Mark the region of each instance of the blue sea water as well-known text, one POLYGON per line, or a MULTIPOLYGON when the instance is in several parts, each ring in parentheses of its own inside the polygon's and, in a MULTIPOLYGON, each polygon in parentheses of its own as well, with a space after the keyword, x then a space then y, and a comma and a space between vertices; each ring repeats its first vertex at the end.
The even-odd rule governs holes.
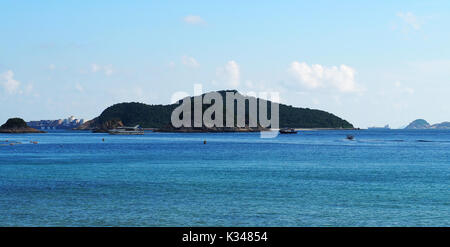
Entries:
POLYGON ((272 139, 261 139, 257 133, 147 133, 143 136, 117 136, 70 131, 56 131, 45 134, 0 135, 0 226, 450 226, 450 131, 430 130, 411 131, 399 130, 363 130, 359 131, 303 131, 296 135, 281 135, 272 139), (356 136, 354 141, 345 140, 348 133, 356 136), (18 145, 7 145, 12 141, 23 142, 18 145))

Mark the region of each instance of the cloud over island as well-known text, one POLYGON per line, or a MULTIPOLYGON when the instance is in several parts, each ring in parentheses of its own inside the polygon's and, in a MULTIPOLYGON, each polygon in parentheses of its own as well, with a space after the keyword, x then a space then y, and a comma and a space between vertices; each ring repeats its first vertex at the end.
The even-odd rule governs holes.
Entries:
POLYGON ((309 89, 329 88, 336 89, 341 92, 347 93, 358 92, 362 91, 362 87, 355 81, 356 70, 349 66, 343 64, 339 66, 333 66, 329 67, 322 65, 318 64, 314 64, 310 65, 305 62, 294 61, 290 65, 288 70, 295 79, 303 86, 309 89))

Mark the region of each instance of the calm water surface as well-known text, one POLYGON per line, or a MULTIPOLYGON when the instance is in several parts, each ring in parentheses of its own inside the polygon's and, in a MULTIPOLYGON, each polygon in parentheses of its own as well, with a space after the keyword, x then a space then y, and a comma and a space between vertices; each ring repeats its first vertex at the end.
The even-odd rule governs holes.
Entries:
POLYGON ((84 132, 58 131, 37 135, 16 135, 0 134, 0 226, 450 226, 450 131, 426 130, 419 131, 387 130, 363 130, 359 131, 307 131, 294 135, 282 135, 272 139, 261 139, 257 133, 199 133, 195 134, 149 133, 144 136, 114 136, 84 132), (346 141, 345 136, 350 133, 355 135, 355 141, 346 141), (4 140, 23 142, 19 145, 8 145, 4 140), (39 144, 30 144, 31 139, 39 144))

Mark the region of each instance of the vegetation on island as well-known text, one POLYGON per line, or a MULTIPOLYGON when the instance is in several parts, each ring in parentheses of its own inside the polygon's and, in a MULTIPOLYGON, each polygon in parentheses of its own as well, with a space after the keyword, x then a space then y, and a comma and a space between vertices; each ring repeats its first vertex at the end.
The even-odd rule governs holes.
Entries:
POLYGON ((11 118, 7 120, 7 122, 0 127, 2 129, 16 129, 27 128, 28 126, 26 122, 23 119, 19 118, 11 118))
POLYGON ((19 118, 9 118, 6 123, 0 126, 0 133, 45 133, 45 132, 29 127, 25 121, 23 119, 19 118))
POLYGON ((133 103, 124 103, 116 104, 104 110, 98 118, 99 124, 104 124, 110 121, 116 121, 120 120, 125 126, 132 126, 139 125, 144 128, 160 128, 166 125, 170 122, 172 111, 176 108, 177 104, 169 105, 149 105, 141 103, 131 102, 133 103))
MULTIPOLYGON (((120 125, 131 126, 139 125, 144 128, 165 128, 170 127, 171 115, 173 111, 180 103, 165 105, 150 105, 134 102, 129 103, 120 103, 109 107, 102 112, 100 116, 84 124, 80 129, 108 129, 105 127, 115 127, 114 124, 120 122, 120 125)), ((280 127, 305 128, 353 128, 352 124, 330 113, 324 111, 290 106, 283 104, 279 104, 279 111, 280 127)), ((246 123, 248 123, 249 116, 248 115, 249 104, 247 100, 245 105, 246 111, 246 123)), ((225 96, 226 92, 238 92, 234 90, 230 91, 218 91, 223 97, 223 101, 227 100, 225 96)), ((224 124, 226 121, 226 102, 223 102, 224 114, 224 124)), ((204 103, 203 108, 203 112, 211 106, 204 103)), ((270 101, 268 101, 268 118, 270 118, 270 101)), ((192 111, 193 107, 194 97, 191 97, 192 111)), ((257 111, 259 111, 259 102, 257 105, 257 111)), ((235 103, 235 114, 237 107, 235 103)), ((195 97, 203 97, 203 95, 195 97)), ((262 99, 257 99, 258 102, 262 99)), ((192 119, 194 114, 192 113, 192 119)))

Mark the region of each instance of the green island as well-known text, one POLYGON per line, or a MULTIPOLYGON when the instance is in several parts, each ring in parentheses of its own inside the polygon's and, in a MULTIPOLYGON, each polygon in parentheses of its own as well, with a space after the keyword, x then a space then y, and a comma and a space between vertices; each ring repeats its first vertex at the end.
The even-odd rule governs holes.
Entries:
MULTIPOLYGON (((167 132, 248 132, 266 130, 261 127, 251 128, 247 127, 217 128, 208 128, 204 126, 195 128, 191 127, 175 128, 170 124, 171 116, 174 109, 180 105, 180 102, 174 104, 162 105, 148 105, 143 103, 131 102, 129 103, 121 103, 113 105, 104 110, 99 116, 85 123, 76 129, 81 130, 92 130, 95 132, 105 132, 110 129, 123 126, 134 126, 139 125, 143 128, 150 128, 156 131, 167 132)), ((317 129, 354 129, 353 125, 347 121, 332 114, 324 111, 306 108, 301 108, 283 104, 279 104, 279 119, 280 128, 290 127, 291 128, 317 129)), ((246 124, 248 124, 248 113, 249 105, 247 99, 245 105, 246 119, 246 124)), ((239 93, 235 90, 216 91, 222 96, 228 92, 239 93)), ((191 105, 193 110, 194 97, 204 97, 205 94, 199 96, 191 97, 191 105)), ((213 101, 211 105, 203 104, 203 112, 214 103, 213 101)), ((224 112, 226 111, 225 97, 223 97, 223 104, 224 112)), ((268 101, 268 116, 270 119, 270 101, 268 101)), ((259 102, 263 99, 257 98, 257 109, 259 112, 259 102)), ((226 121, 224 113, 224 123, 226 121)), ((246 99, 251 97, 245 96, 246 99)))
POLYGON ((42 131, 29 127, 25 121, 23 119, 19 118, 9 118, 6 123, 1 126, 0 127, 0 133, 44 133, 46 132, 42 131))

